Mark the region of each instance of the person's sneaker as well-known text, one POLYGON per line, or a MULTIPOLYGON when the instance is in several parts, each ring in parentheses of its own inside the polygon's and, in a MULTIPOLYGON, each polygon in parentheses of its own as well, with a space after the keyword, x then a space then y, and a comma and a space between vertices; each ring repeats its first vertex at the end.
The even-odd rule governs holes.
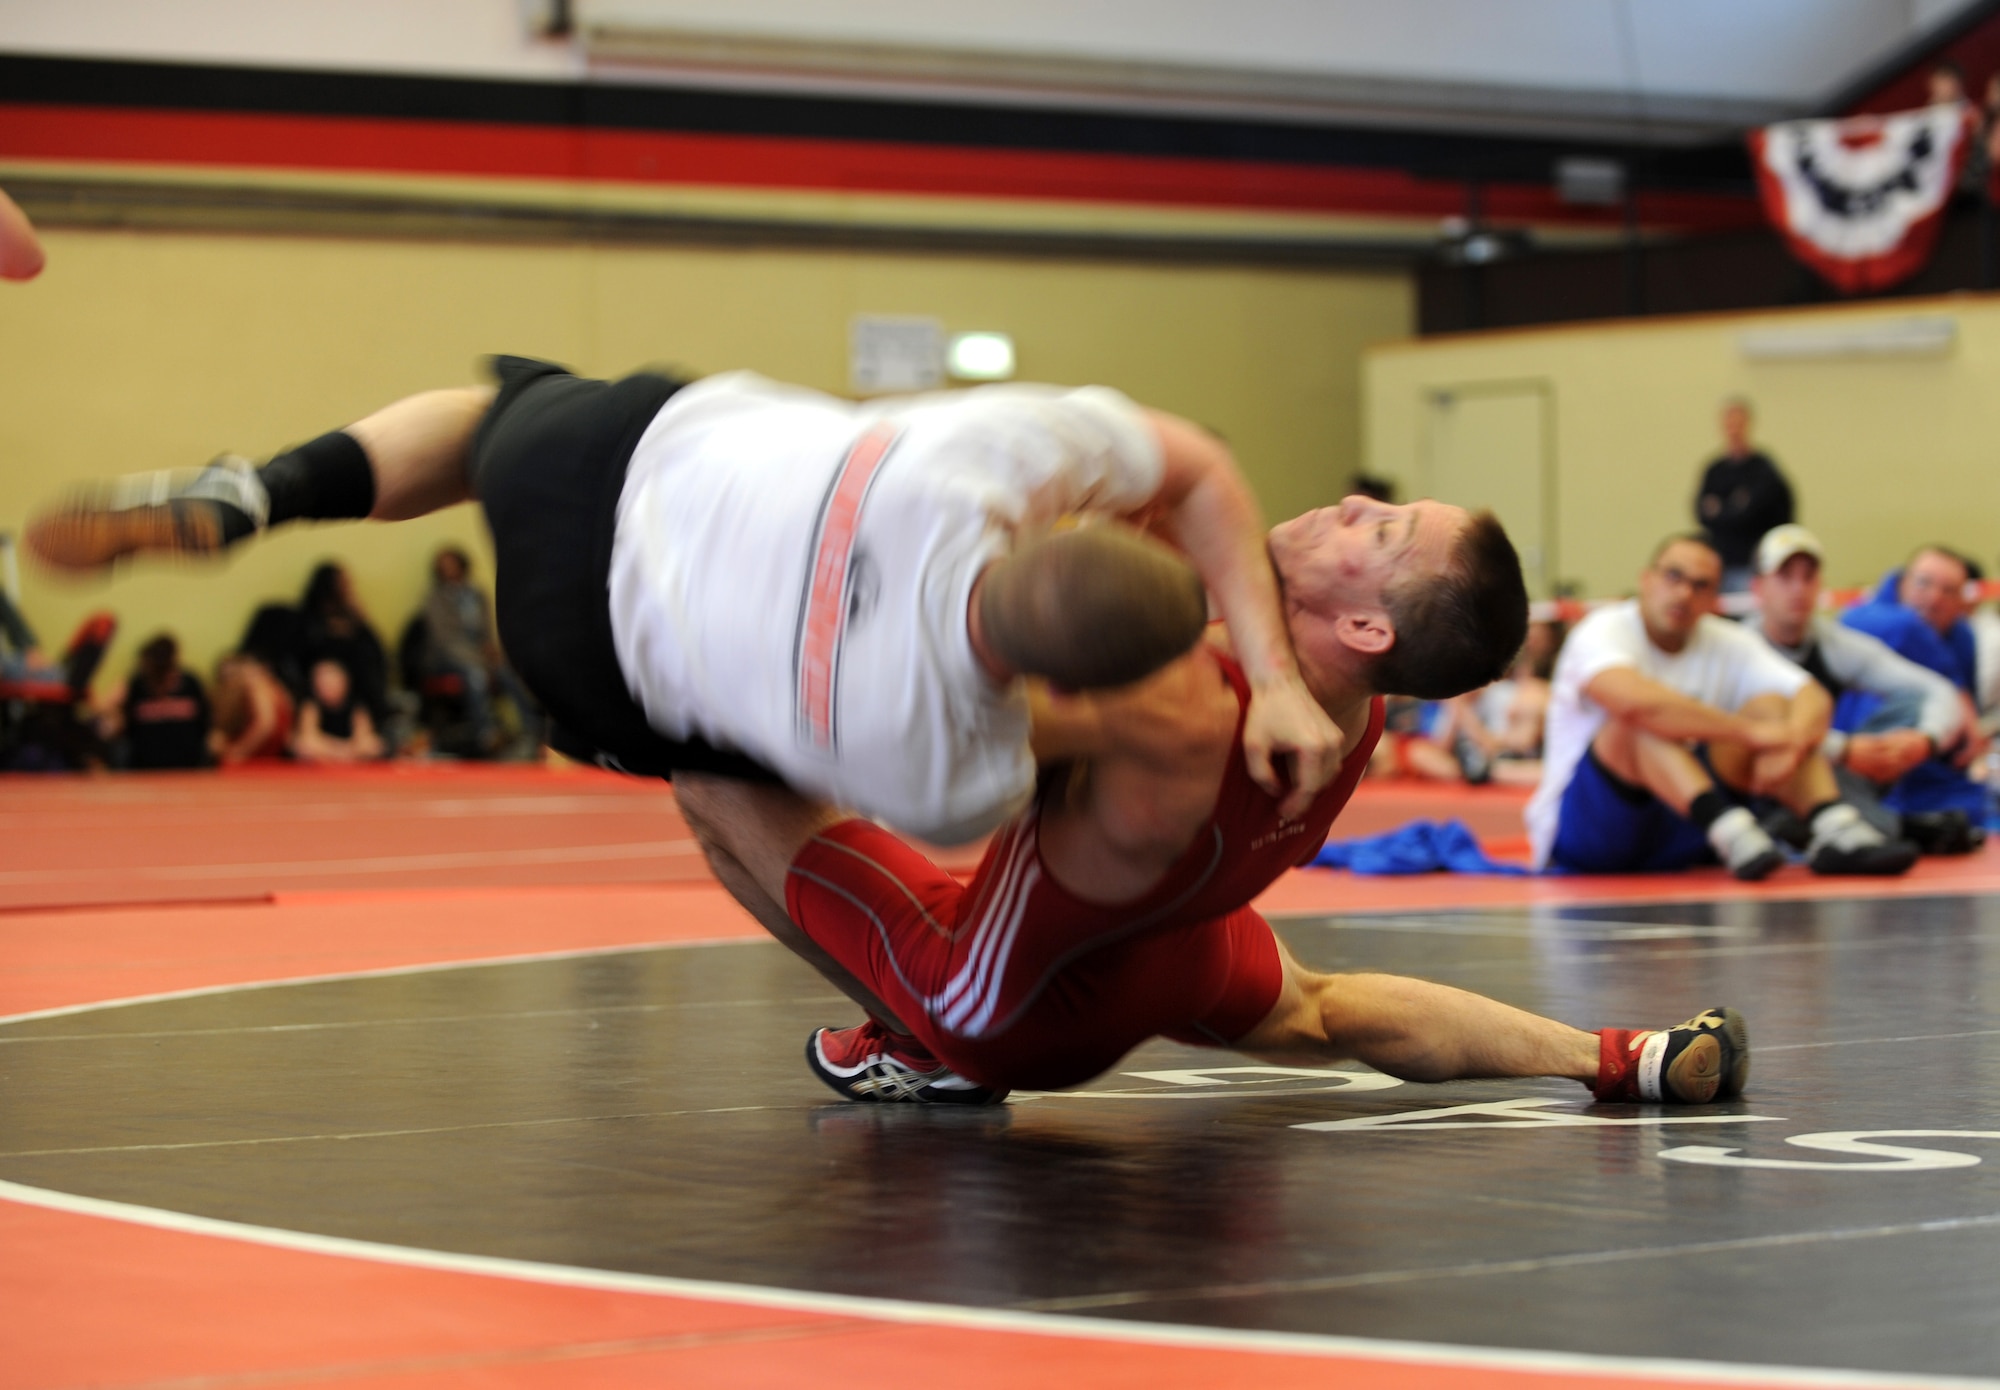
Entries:
POLYGON ((1735 806, 1724 812, 1708 828, 1707 837, 1719 858, 1738 880, 1757 881, 1767 877, 1785 862, 1783 853, 1746 807, 1735 806))
POLYGON ((898 1036, 871 1020, 847 1029, 818 1029, 807 1042, 806 1059, 814 1074, 843 1098, 859 1102, 982 1105, 999 1103, 1009 1092, 981 1086, 955 1073, 932 1057, 912 1038, 898 1036))
POLYGON ((1810 843, 1811 831, 1804 819, 1787 807, 1773 804, 1759 816, 1759 824, 1774 840, 1796 851, 1804 852, 1810 843))
POLYGON ((1673 1104, 1702 1104, 1735 1097, 1744 1091, 1751 1063, 1747 1026, 1741 1015, 1731 1008, 1716 1006, 1673 1028, 1660 1030, 1607 1029, 1600 1032, 1599 1075, 1591 1090, 1598 1101, 1657 1102, 1673 1104))
POLYGON ((222 455, 199 471, 182 470, 130 476, 77 494, 27 523, 24 544, 43 562, 62 569, 99 570, 127 555, 146 551, 209 556, 265 526, 270 501, 251 461, 234 455, 222 455))
POLYGON ((1822 809, 1811 821, 1813 837, 1807 851, 1807 866, 1815 873, 1825 875, 1862 875, 1885 876, 1902 874, 1914 865, 1919 855, 1917 846, 1904 839, 1889 840, 1849 803, 1835 803, 1822 809))
POLYGON ((1975 825, 1963 810, 1948 809, 1939 812, 1905 813, 1901 818, 1902 838, 1916 845, 1921 854, 1937 856, 1970 854, 1984 844, 1986 833, 1984 827, 1975 825))

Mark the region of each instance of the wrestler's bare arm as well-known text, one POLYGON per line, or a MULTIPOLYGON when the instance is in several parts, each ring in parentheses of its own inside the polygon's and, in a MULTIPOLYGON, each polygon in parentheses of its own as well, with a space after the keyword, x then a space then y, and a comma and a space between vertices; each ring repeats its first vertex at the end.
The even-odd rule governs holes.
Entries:
POLYGON ((1299 672, 1266 545, 1266 530, 1257 504, 1226 445, 1191 422, 1160 412, 1147 412, 1163 451, 1164 475, 1155 504, 1165 509, 1164 530, 1189 556, 1216 600, 1254 694, 1244 739, 1246 763, 1255 781, 1274 795, 1286 794, 1284 813, 1297 816, 1338 771, 1344 750, 1341 733, 1307 691, 1299 672), (1290 792, 1284 794, 1274 757, 1290 755, 1290 792))

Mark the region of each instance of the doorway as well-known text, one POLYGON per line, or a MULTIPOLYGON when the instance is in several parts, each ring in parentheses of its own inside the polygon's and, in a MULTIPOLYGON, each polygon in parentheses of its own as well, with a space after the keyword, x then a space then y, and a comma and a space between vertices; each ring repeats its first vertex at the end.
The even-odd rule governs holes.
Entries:
POLYGON ((1546 379, 1470 383, 1430 389, 1425 396, 1421 487, 1425 495, 1471 509, 1490 509, 1498 516, 1516 546, 1531 597, 1547 598, 1559 573, 1555 531, 1554 388, 1546 379))

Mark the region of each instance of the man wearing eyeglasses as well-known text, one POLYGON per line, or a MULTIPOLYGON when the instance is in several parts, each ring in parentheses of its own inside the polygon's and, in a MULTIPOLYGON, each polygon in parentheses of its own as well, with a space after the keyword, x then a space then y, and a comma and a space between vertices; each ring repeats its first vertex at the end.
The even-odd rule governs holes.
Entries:
POLYGON ((1682 535, 1663 542, 1639 577, 1638 597, 1590 613, 1571 633, 1555 668, 1542 780, 1526 812, 1537 864, 1590 873, 1674 871, 1719 859, 1740 880, 1764 879, 1785 860, 1744 800, 1766 796, 1788 807, 1810 826, 1807 865, 1821 874, 1900 874, 1918 857, 1915 846, 1887 837, 1840 798, 1832 767, 1819 750, 1832 714, 1832 700, 1802 669, 1783 659, 1758 637, 1712 614, 1722 577, 1722 559, 1704 538, 1682 535))

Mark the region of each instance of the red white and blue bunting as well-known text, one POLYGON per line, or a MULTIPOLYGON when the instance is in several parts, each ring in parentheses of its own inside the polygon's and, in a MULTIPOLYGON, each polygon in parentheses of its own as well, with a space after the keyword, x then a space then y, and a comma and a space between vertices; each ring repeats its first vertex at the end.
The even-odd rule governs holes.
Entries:
POLYGON ((1884 289, 1916 273, 1930 258, 1944 213, 1973 140, 1974 116, 1968 104, 1953 103, 1886 115, 1780 123, 1751 133, 1749 140, 1763 205, 1769 219, 1783 232, 1794 254, 1846 294, 1884 289))

